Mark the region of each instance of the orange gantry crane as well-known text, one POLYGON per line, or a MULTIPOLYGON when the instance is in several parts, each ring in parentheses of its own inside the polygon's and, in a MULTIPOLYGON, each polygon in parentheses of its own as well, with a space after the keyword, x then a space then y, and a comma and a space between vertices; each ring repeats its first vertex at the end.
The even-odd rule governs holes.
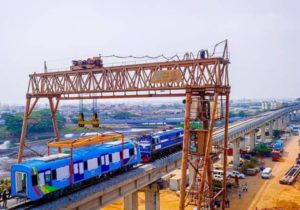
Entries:
MULTIPOLYGON (((87 68, 73 68, 68 71, 61 71, 29 74, 29 84, 26 99, 26 104, 18 156, 18 162, 22 161, 28 118, 40 98, 48 98, 53 122, 55 141, 59 142, 59 134, 56 119, 56 114, 60 100, 99 99, 154 97, 185 97, 184 138, 182 155, 180 199, 180 209, 182 210, 188 205, 193 205, 200 209, 207 208, 214 209, 214 202, 217 198, 222 200, 222 208, 225 209, 226 185, 226 178, 224 177, 221 188, 213 188, 212 179, 212 169, 213 155, 217 153, 223 153, 224 160, 223 171, 225 176, 226 172, 228 129, 229 98, 230 90, 228 71, 229 58, 227 40, 215 45, 212 55, 202 49, 197 55, 185 54, 181 59, 177 56, 165 61, 157 62, 115 66, 104 66, 101 59, 101 65, 91 65, 87 68), (225 125, 224 132, 224 140, 222 145, 212 141, 213 128, 215 120, 224 120, 225 125), (197 121, 201 123, 201 129, 190 130, 189 126, 191 121, 197 121), (194 175, 188 187, 186 186, 187 174, 187 168, 190 168, 190 173, 194 175), (221 54, 216 53, 220 48, 221 54)), ((61 146, 57 150, 61 153, 61 146)))

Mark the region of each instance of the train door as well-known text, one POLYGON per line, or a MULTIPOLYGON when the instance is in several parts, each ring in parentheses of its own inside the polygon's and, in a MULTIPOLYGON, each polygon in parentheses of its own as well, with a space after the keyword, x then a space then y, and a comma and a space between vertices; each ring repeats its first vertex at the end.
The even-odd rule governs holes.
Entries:
POLYGON ((16 191, 17 195, 22 196, 27 196, 27 174, 23 172, 16 172, 15 175, 16 184, 15 188, 16 186, 16 191))
POLYGON ((73 165, 74 181, 76 182, 84 178, 84 166, 83 161, 79 161, 81 162, 77 162, 73 164, 73 165))
POLYGON ((102 155, 101 156, 101 172, 104 173, 109 170, 109 156, 108 154, 104 154, 102 155))
POLYGON ((45 184, 48 185, 52 186, 50 185, 52 185, 51 180, 52 182, 51 175, 51 171, 50 170, 46 170, 44 173, 45 175, 44 176, 45 180, 45 184))

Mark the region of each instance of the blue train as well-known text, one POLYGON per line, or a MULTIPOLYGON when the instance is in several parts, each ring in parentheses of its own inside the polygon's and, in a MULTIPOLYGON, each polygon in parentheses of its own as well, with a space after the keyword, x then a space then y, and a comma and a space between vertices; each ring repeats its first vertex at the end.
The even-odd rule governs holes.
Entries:
POLYGON ((58 196, 70 190, 79 189, 87 183, 91 181, 96 180, 122 172, 129 170, 135 165, 141 162, 149 162, 156 159, 176 151, 182 148, 183 136, 183 129, 175 129, 142 136, 138 144, 133 141, 125 141, 123 146, 124 152, 123 165, 122 162, 122 146, 121 141, 113 141, 94 146, 79 148, 73 151, 73 167, 70 167, 70 154, 63 153, 37 158, 18 164, 13 165, 11 169, 11 192, 12 196, 23 197, 33 201, 45 198, 58 196))
POLYGON ((70 171, 70 155, 62 153, 43 157, 17 164, 12 166, 11 171, 11 192, 12 196, 24 197, 33 201, 56 194, 62 194, 64 190, 69 190, 87 181, 109 175, 121 171, 119 170, 125 171, 140 163, 141 157, 139 147, 134 141, 125 141, 123 147, 125 153, 121 153, 122 149, 121 141, 112 141, 101 145, 100 145, 77 149, 73 153, 73 164, 72 171, 70 171), (123 168, 122 165, 122 154, 124 154, 123 163, 123 168))
POLYGON ((145 163, 150 162, 156 159, 171 153, 179 150, 182 149, 183 135, 183 130, 182 128, 179 128, 175 129, 163 131, 162 131, 148 135, 143 135, 139 140, 140 149, 142 160, 145 163))

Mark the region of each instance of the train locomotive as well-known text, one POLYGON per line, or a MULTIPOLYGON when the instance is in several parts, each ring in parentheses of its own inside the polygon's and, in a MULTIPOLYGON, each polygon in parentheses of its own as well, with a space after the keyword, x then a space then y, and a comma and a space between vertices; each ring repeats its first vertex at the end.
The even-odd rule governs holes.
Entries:
POLYGON ((121 141, 112 141, 103 144, 79 149, 73 152, 73 162, 72 172, 70 169, 70 154, 63 153, 37 158, 18 164, 12 166, 11 171, 11 192, 12 196, 23 197, 33 201, 46 197, 54 196, 54 194, 63 194, 64 190, 69 190, 82 184, 86 181, 103 177, 108 176, 121 171, 125 171, 131 168, 135 165, 139 163, 141 159, 139 147, 134 141, 125 141, 122 147, 121 141), (123 163, 122 162, 122 154, 124 154, 123 163))
POLYGON ((174 152, 182 149, 183 137, 183 129, 181 128, 177 128, 170 130, 162 131, 148 135, 144 135, 140 137, 139 142, 140 149, 141 155, 141 160, 143 163, 147 163, 152 161, 158 158, 160 158, 174 152))

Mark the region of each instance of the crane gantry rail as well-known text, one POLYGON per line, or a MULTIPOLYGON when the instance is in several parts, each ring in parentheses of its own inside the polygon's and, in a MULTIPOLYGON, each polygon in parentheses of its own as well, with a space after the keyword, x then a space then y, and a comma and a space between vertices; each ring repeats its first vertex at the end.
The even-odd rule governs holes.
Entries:
POLYGON ((216 120, 217 105, 220 98, 225 99, 225 103, 221 102, 222 107, 225 111, 225 115, 224 143, 222 149, 224 156, 224 174, 226 174, 226 154, 228 134, 228 123, 229 101, 230 88, 228 70, 229 62, 227 40, 217 44, 215 47, 223 46, 221 55, 217 56, 213 55, 208 57, 201 53, 197 57, 187 56, 181 60, 170 60, 163 62, 143 63, 139 64, 105 67, 99 66, 89 69, 36 73, 29 75, 29 83, 26 98, 26 104, 20 141, 18 157, 18 162, 22 161, 28 119, 32 111, 40 98, 47 98, 49 101, 55 137, 55 141, 59 141, 59 134, 56 119, 56 114, 60 100, 69 100, 107 98, 128 98, 151 97, 173 97, 186 96, 184 127, 184 137, 182 161, 182 172, 180 202, 180 209, 184 209, 186 205, 191 204, 197 206, 198 210, 209 205, 213 209, 213 202, 217 196, 222 195, 222 208, 225 208, 224 202, 226 194, 226 179, 223 180, 222 188, 216 193, 213 192, 211 168, 211 163, 212 135, 214 122, 216 120), (203 153, 197 153, 197 164, 192 164, 190 160, 191 156, 189 153, 190 131, 189 127, 192 101, 192 97, 196 97, 204 114, 199 120, 203 125, 203 135, 199 137, 198 142, 202 144, 204 149, 203 153), (186 170, 189 163, 195 168, 196 174, 196 178, 190 187, 186 189, 186 170), (211 110, 212 114, 207 118, 207 102, 212 102, 211 110))

